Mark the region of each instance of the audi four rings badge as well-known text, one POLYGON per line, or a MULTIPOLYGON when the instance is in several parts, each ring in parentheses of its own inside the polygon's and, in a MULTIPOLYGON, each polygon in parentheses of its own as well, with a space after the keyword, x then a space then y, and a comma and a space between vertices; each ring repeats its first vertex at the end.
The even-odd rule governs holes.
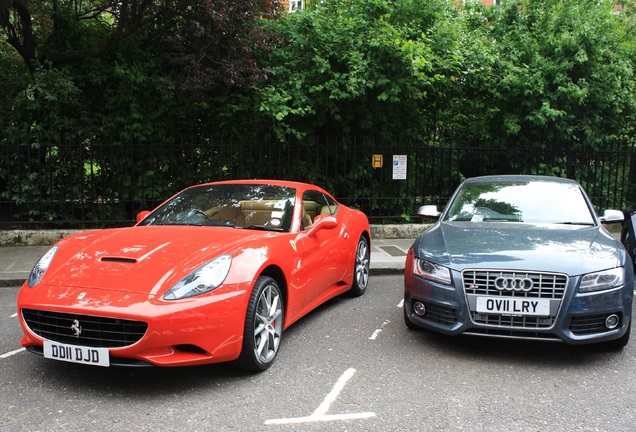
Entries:
POLYGON ((500 291, 522 291, 527 292, 531 291, 533 287, 533 280, 527 277, 523 278, 515 277, 505 277, 501 276, 496 278, 494 282, 495 287, 500 291))

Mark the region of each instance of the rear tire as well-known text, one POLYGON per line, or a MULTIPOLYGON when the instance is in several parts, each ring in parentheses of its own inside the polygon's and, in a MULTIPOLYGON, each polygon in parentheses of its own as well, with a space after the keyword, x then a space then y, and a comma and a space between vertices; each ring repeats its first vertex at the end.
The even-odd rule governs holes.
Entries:
POLYGON ((246 316, 244 330, 242 351, 237 361, 238 366, 248 371, 259 372, 266 370, 272 365, 279 351, 282 340, 284 310, 283 297, 277 282, 270 277, 262 276, 257 279, 249 301, 246 316))

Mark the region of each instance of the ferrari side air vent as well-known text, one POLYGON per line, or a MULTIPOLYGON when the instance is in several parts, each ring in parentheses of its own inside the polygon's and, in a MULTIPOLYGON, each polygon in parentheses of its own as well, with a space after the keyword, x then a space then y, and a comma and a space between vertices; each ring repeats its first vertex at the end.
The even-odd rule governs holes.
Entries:
POLYGON ((101 260, 103 262, 113 262, 122 263, 133 264, 137 263, 137 260, 132 258, 116 257, 102 257, 101 260))

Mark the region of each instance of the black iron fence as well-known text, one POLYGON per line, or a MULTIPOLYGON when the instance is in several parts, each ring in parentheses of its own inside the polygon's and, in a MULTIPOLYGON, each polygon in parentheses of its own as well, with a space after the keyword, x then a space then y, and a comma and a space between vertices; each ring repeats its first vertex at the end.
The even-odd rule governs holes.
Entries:
POLYGON ((622 146, 601 151, 504 149, 414 144, 379 143, 367 140, 353 141, 324 140, 318 143, 242 142, 205 139, 195 142, 141 144, 131 143, 58 143, 30 138, 14 144, 2 143, 2 159, 0 163, 0 228, 25 227, 72 227, 82 228, 130 225, 139 210, 152 208, 187 185, 216 180, 247 178, 269 178, 295 180, 317 184, 332 192, 342 203, 362 209, 374 224, 413 220, 418 206, 425 204, 443 205, 462 179, 489 174, 539 174, 574 178, 583 184, 597 209, 626 207, 629 203, 633 172, 634 150, 622 146))

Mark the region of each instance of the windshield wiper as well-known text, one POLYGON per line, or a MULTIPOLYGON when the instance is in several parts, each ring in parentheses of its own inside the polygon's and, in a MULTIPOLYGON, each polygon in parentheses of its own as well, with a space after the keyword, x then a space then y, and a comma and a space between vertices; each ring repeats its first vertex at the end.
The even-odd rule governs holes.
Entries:
POLYGON ((150 226, 202 226, 204 225, 200 223, 184 222, 160 222, 162 223, 157 223, 149 225, 150 226))
POLYGON ((196 223, 192 222, 170 221, 172 222, 163 222, 151 224, 153 226, 203 226, 208 227, 212 226, 217 227, 228 227, 232 228, 236 225, 232 222, 225 223, 221 222, 212 223, 206 222, 196 223))
POLYGON ((255 230, 268 231, 278 231, 276 232, 285 231, 281 228, 275 227, 269 227, 261 225, 248 225, 246 226, 237 226, 237 228, 251 229, 255 230))

